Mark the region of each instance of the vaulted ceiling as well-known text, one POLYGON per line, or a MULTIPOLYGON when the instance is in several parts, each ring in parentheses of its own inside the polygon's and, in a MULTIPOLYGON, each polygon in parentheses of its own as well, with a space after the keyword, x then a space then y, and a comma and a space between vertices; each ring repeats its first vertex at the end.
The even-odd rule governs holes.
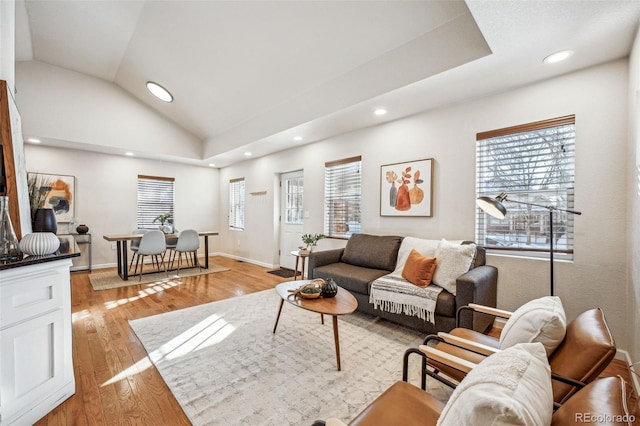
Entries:
MULTIPOLYGON (((634 1, 203 1, 18 1, 16 5, 16 60, 42 62, 112 82, 202 142, 201 156, 194 162, 222 167, 246 159, 243 152, 252 151, 255 157, 459 101, 518 86, 625 56, 630 50, 640 15, 640 2, 634 1), (145 88, 146 81, 156 81, 171 91, 175 101, 166 104, 153 97, 145 88), (546 55, 567 48, 576 52, 571 60, 551 66, 541 63, 546 55), (389 110, 385 116, 374 116, 373 111, 381 106, 389 110)), ((89 140, 72 142, 81 149, 110 152, 89 140)), ((147 149, 152 157, 153 144, 147 149)), ((46 140, 48 135, 34 135, 46 140)))

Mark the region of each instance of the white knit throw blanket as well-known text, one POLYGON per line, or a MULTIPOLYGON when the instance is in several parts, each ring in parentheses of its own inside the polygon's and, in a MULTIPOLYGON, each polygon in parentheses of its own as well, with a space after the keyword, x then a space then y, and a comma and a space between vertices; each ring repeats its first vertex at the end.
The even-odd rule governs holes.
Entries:
POLYGON ((400 276, 391 274, 376 279, 372 284, 370 294, 370 302, 376 308, 386 312, 415 316, 435 324, 435 311, 437 298, 442 288, 433 284, 426 287, 419 287, 409 282, 400 276))

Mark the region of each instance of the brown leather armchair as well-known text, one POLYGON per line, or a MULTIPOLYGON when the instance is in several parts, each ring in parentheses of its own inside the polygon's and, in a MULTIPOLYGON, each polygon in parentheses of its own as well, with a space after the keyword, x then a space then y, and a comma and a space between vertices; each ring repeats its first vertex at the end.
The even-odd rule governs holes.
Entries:
MULTIPOLYGON (((560 426, 582 425, 586 423, 597 426, 614 424, 632 426, 634 417, 629 411, 627 404, 629 393, 628 384, 619 376, 598 379, 581 389, 553 414, 551 426, 560 426)), ((392 425, 415 426, 424 426, 435 425, 445 405, 430 394, 406 382, 397 382, 389 388, 352 420, 348 426, 388 426, 392 425)), ((339 421, 332 419, 326 422, 327 426, 344 425, 339 421)))
MULTIPOLYGON (((554 401, 561 405, 580 387, 595 380, 615 356, 616 346, 601 309, 596 308, 584 312, 567 325, 565 337, 558 347, 548 358, 552 373, 577 382, 570 384, 555 379, 552 384, 554 401)), ((436 341, 435 349, 474 364, 478 363, 493 352, 498 351, 499 339, 464 328, 455 328, 449 333, 442 333, 426 337, 424 344, 436 341)), ((411 354, 420 354, 422 364, 422 389, 426 387, 426 374, 452 387, 457 386, 450 378, 459 383, 467 373, 447 363, 439 362, 425 354, 425 349, 422 345, 419 349, 410 349, 405 353, 403 373, 403 380, 407 381, 409 358, 411 354)), ((508 312, 471 304, 471 309, 478 309, 484 313, 505 316, 508 312)))

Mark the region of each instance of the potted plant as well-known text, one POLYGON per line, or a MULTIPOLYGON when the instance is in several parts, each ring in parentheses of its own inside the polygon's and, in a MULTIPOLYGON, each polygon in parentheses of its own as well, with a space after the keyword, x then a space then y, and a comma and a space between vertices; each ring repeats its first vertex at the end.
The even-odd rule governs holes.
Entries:
POLYGON ((169 221, 173 216, 172 212, 167 212, 167 213, 159 215, 153 220, 153 223, 158 222, 162 223, 161 224, 159 228, 161 230, 165 233, 171 233, 172 231, 171 227, 170 226, 166 226, 165 223, 169 221))
POLYGON ((321 239, 323 239, 327 237, 325 235, 320 233, 321 234, 303 234, 301 237, 302 242, 307 246, 301 250, 311 251, 313 246, 316 246, 317 242, 321 239))

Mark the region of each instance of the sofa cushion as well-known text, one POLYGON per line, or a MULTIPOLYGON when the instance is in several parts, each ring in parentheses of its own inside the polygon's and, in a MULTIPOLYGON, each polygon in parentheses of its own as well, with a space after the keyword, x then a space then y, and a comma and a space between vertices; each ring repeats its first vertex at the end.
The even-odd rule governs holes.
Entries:
POLYGON ((544 346, 548 357, 565 338, 566 328, 566 318, 562 303, 558 296, 546 296, 530 301, 519 307, 506 322, 500 336, 500 349, 504 349, 518 343, 541 342, 544 346))
POLYGON ((377 269, 366 268, 341 262, 314 268, 314 278, 333 278, 339 286, 351 292, 359 293, 369 295, 370 283, 380 277, 388 274, 388 271, 377 269))
POLYGON ((489 356, 468 373, 456 388, 442 411, 437 423, 438 426, 483 425, 550 425, 552 416, 553 404, 551 385, 551 372, 544 348, 541 343, 526 343, 516 345, 504 351, 489 356))
POLYGON ((413 284, 422 287, 428 286, 431 282, 436 266, 436 258, 432 257, 426 257, 422 255, 415 250, 412 250, 408 257, 402 272, 402 277, 413 284))
POLYGON ((475 244, 467 244, 463 245, 450 242, 442 239, 439 244, 435 255, 438 264, 433 278, 433 282, 456 296, 456 279, 470 269, 473 262, 476 250, 475 244))
POLYGON ((396 265, 398 250, 403 237, 396 236, 377 236, 365 234, 355 234, 350 237, 344 250, 341 262, 347 263, 351 265, 388 271, 393 271, 396 265))

